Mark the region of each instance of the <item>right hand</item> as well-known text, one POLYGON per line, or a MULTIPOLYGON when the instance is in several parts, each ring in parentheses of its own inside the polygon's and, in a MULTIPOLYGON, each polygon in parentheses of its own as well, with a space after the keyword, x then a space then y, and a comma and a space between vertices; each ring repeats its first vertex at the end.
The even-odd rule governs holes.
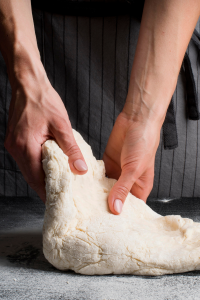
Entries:
POLYGON ((71 171, 75 174, 81 175, 87 173, 87 166, 80 150, 74 138, 71 125, 64 105, 61 99, 50 83, 42 66, 40 69, 43 72, 30 72, 25 70, 20 75, 12 88, 12 97, 9 112, 8 124, 4 146, 16 161, 25 179, 31 188, 35 190, 44 203, 46 199, 44 176, 41 160, 42 160, 41 147, 44 142, 49 139, 55 139, 64 152, 69 158, 69 163, 71 171))
POLYGON ((134 113, 130 115, 130 109, 127 110, 125 109, 118 115, 107 144, 103 158, 105 163, 106 173, 109 177, 119 180, 114 185, 109 193, 108 202, 109 207, 112 213, 116 214, 120 214, 124 203, 127 197, 129 192, 146 202, 147 198, 149 195, 153 186, 154 174, 154 165, 156 152, 159 144, 161 124, 152 120, 150 122, 147 118, 145 121, 133 120, 134 113))

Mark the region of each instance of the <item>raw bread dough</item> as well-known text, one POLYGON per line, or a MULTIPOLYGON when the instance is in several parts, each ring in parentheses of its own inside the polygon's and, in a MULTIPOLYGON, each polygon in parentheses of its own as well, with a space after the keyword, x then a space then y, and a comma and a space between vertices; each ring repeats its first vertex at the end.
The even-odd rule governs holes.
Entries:
POLYGON ((92 153, 90 146, 85 142, 79 133, 73 131, 76 140, 83 154, 88 166, 88 172, 82 176, 71 173, 68 163, 68 158, 53 140, 46 141, 42 148, 43 156, 43 166, 46 176, 46 191, 47 197, 43 231, 43 247, 44 255, 50 263, 60 270, 72 269, 76 272, 89 275, 98 274, 111 274, 159 275, 183 272, 200 269, 200 224, 186 218, 176 215, 167 216, 163 217, 152 210, 141 200, 129 194, 124 205, 121 215, 114 215, 110 213, 107 203, 107 199, 110 189, 117 180, 105 178, 104 162, 96 160, 92 153))

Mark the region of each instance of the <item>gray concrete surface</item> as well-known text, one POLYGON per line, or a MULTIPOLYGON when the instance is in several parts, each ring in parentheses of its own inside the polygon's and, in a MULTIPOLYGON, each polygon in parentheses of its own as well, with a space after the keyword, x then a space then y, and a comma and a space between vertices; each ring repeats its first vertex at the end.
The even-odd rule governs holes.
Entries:
MULTIPOLYGON (((17 199, 0 197, 0 299, 17 300, 33 299, 50 300, 56 300, 60 299, 71 300, 108 300, 147 299, 151 300, 188 299, 200 299, 200 272, 192 272, 181 274, 155 277, 115 275, 103 276, 85 276, 77 274, 73 272, 62 272, 57 270, 47 262, 42 253, 42 228, 44 209, 44 205, 36 198, 32 198, 28 199, 22 198, 17 199)), ((178 200, 168 201, 149 201, 149 205, 155 210, 163 215, 170 214, 178 214, 192 218, 196 221, 200 221, 200 199, 183 199, 182 201, 178 200)))

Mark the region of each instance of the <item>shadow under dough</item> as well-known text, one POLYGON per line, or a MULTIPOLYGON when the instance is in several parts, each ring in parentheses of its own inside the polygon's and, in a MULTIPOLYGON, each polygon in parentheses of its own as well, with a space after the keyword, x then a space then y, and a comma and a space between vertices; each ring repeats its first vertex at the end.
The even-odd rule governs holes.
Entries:
POLYGON ((1 232, 0 239, 0 265, 6 265, 10 266, 12 263, 12 266, 19 268, 19 267, 47 271, 52 271, 59 272, 54 267, 50 265, 43 255, 42 244, 42 231, 29 231, 27 230, 23 231, 19 231, 13 232, 1 232))

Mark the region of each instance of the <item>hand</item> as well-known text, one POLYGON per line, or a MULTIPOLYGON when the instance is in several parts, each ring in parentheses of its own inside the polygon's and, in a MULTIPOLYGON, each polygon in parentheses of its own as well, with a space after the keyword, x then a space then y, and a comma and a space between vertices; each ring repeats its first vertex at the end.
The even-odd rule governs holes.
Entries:
POLYGON ((45 72, 31 72, 35 74, 32 74, 24 70, 20 76, 20 80, 15 85, 12 90, 12 98, 9 110, 9 117, 5 142, 5 147, 15 160, 28 184, 37 192, 41 199, 45 202, 45 190, 44 173, 42 167, 41 145, 48 139, 55 139, 64 152, 69 158, 69 164, 72 172, 81 175, 87 173, 87 167, 82 154, 78 146, 75 141, 67 112, 62 101, 57 93, 52 87, 46 76, 45 72))
POLYGON ((103 157, 105 164, 107 176, 119 179, 109 194, 108 201, 111 212, 118 214, 121 212, 123 204, 129 191, 137 197, 146 200, 152 188, 153 183, 155 154, 159 143, 160 131, 170 101, 175 89, 178 76, 186 49, 200 14, 200 1, 194 0, 192 6, 190 1, 185 1, 165 0, 145 0, 140 30, 129 83, 129 88, 125 106, 129 108, 126 109, 118 116, 110 137, 103 157), (136 115, 131 117, 132 112, 136 115))
POLYGON ((111 190, 108 199, 109 207, 112 213, 117 214, 121 213, 123 205, 129 192, 130 192, 135 196, 145 201, 145 202, 153 186, 155 154, 159 144, 160 134, 160 124, 148 121, 142 122, 138 121, 134 121, 125 113, 123 112, 119 114, 108 141, 103 158, 104 159, 107 176, 118 180, 111 190))

